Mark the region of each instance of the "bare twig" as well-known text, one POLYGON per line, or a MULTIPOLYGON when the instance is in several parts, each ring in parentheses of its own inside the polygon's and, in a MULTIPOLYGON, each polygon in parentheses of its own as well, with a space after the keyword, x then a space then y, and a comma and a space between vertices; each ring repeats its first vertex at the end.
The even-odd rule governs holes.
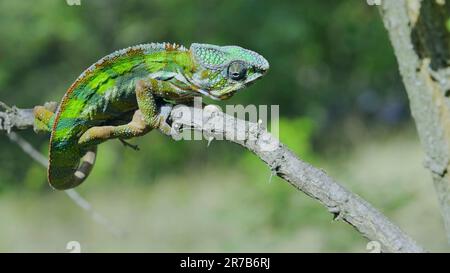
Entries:
MULTIPOLYGON (((380 242, 383 251, 390 252, 424 252, 423 248, 415 242, 377 210, 357 195, 352 193, 322 171, 304 162, 257 123, 246 122, 224 114, 215 107, 210 108, 207 106, 204 110, 191 107, 175 107, 171 113, 172 125, 175 130, 172 135, 175 139, 180 137, 179 132, 192 129, 203 132, 206 139, 225 139, 239 144, 251 151, 267 164, 272 171, 298 189, 317 200, 323 205, 339 220, 343 220, 353 226, 366 238, 380 242), (236 139, 236 132, 246 137, 242 139, 236 139)), ((33 119, 21 123, 33 127, 33 119)), ((9 129, 15 126, 15 120, 10 118, 9 129)))
POLYGON ((438 198, 449 242, 450 242, 450 176, 449 172, 450 156, 450 87, 449 82, 450 70, 450 35, 448 31, 448 19, 450 15, 449 3, 444 1, 394 0, 385 0, 380 7, 380 12, 395 52, 399 65, 399 69, 403 79, 410 102, 410 106, 416 125, 421 142, 426 154, 425 164, 431 173, 438 198))

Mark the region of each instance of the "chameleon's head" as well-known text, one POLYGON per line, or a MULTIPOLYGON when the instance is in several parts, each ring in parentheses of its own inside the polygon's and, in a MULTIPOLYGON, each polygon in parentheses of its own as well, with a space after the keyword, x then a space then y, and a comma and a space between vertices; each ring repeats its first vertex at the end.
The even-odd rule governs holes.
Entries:
POLYGON ((269 64, 267 60, 257 53, 237 46, 218 46, 206 44, 199 44, 193 43, 189 49, 193 57, 195 64, 195 70, 190 81, 199 88, 199 92, 212 98, 221 100, 229 98, 237 91, 251 84, 256 80, 263 76, 269 69, 269 64))

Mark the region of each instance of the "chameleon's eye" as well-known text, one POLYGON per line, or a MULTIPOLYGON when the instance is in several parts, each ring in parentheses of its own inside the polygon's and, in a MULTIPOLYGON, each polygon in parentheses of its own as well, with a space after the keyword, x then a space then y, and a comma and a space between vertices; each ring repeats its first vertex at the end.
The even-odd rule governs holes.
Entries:
POLYGON ((228 74, 230 78, 236 81, 243 79, 246 75, 246 67, 240 62, 233 62, 229 65, 228 70, 228 74))

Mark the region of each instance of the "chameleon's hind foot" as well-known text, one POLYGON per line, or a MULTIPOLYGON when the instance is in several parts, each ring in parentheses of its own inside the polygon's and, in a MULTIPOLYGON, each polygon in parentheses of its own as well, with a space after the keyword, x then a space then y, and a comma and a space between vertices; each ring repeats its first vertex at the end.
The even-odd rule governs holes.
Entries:
POLYGON ((41 106, 35 106, 33 110, 33 115, 35 119, 34 122, 34 130, 36 133, 45 132, 51 132, 53 121, 54 113, 57 107, 57 103, 55 102, 48 102, 41 106))
POLYGON ((138 145, 135 145, 128 142, 121 138, 119 138, 119 141, 126 147, 128 147, 136 151, 139 151, 140 149, 138 145))
MULTIPOLYGON (((129 123, 117 126, 98 126, 92 127, 85 131, 78 140, 78 144, 85 146, 90 146, 97 145, 101 143, 110 139, 121 139, 121 142, 124 143, 123 139, 128 139, 144 135, 149 132, 152 128, 146 124, 142 118, 142 113, 138 110, 134 114, 132 119, 129 123)), ((137 147, 128 143, 127 142, 126 146, 132 147, 136 148, 137 147)))

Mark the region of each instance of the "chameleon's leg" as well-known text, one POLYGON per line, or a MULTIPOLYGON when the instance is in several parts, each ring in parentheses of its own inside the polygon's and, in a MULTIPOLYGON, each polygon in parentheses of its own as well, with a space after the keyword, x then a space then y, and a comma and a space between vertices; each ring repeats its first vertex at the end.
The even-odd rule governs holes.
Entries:
POLYGON ((154 95, 161 95, 172 92, 176 92, 172 84, 168 82, 158 80, 151 78, 143 80, 139 80, 136 84, 136 95, 138 106, 143 116, 144 121, 152 128, 159 129, 163 134, 169 135, 172 131, 171 126, 166 122, 167 118, 170 114, 172 108, 170 104, 162 106, 159 113, 157 113, 157 109, 153 94, 154 95))
POLYGON ((151 78, 146 80, 139 80, 136 84, 136 89, 135 91, 139 109, 134 114, 131 122, 125 125, 113 126, 98 126, 90 128, 80 137, 78 144, 88 146, 97 145, 107 140, 115 138, 126 139, 143 135, 155 128, 166 134, 170 134, 172 128, 165 122, 169 114, 171 109, 166 106, 162 108, 162 113, 157 113, 157 108, 153 94, 162 94, 166 92, 171 92, 175 91, 172 85, 164 81, 159 81, 151 78))
POLYGON ((134 114, 131 122, 127 123, 129 124, 114 126, 98 126, 89 128, 86 132, 83 133, 78 142, 80 145, 87 146, 97 145, 107 140, 116 138, 123 139, 128 139, 134 137, 141 136, 149 132, 151 129, 144 121, 141 113, 138 109, 134 114))

